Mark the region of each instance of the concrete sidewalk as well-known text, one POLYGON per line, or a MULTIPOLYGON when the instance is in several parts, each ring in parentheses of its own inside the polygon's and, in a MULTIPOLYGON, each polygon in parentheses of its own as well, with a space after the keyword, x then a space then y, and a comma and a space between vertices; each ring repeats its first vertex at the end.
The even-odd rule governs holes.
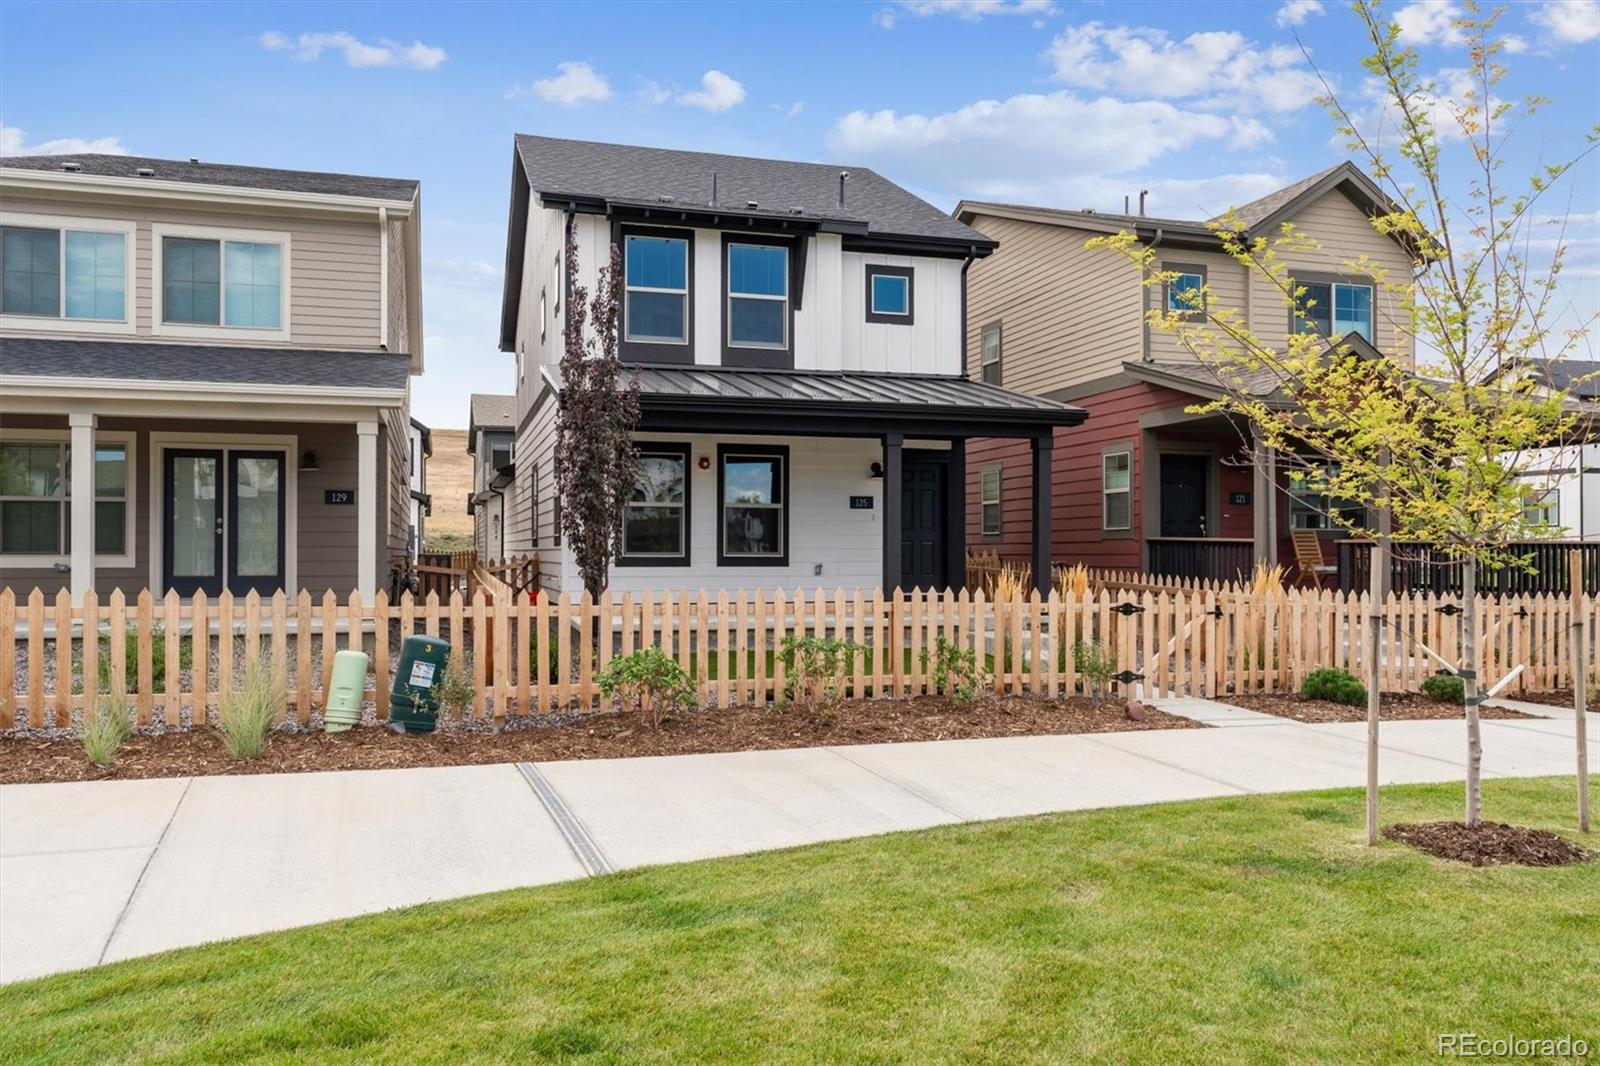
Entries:
MULTIPOLYGON (((1048 736, 514 765, 0 786, 0 983, 183 946, 459 896, 570 879, 637 865, 690 860, 969 820, 1229 795, 1361 785, 1364 775, 1365 724, 1306 725, 1203 700, 1155 701, 1218 729, 1048 736)), ((1383 783, 1446 781, 1464 776, 1465 738, 1459 721, 1385 722, 1381 766, 1383 783)), ((1573 773, 1571 713, 1566 719, 1484 722, 1485 773, 1491 777, 1573 773)), ((1590 742, 1600 763, 1600 727, 1590 742)))

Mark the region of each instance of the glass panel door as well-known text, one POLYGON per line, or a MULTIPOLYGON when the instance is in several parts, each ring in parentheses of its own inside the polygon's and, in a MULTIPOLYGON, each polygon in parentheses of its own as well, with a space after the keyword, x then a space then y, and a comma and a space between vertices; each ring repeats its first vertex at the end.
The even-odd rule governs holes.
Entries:
POLYGON ((238 595, 254 590, 267 596, 283 586, 285 521, 284 474, 285 453, 234 451, 229 453, 229 589, 238 595))
POLYGON ((223 551, 222 451, 170 450, 165 453, 164 497, 164 572, 167 586, 185 596, 201 590, 215 595, 222 591, 223 551))

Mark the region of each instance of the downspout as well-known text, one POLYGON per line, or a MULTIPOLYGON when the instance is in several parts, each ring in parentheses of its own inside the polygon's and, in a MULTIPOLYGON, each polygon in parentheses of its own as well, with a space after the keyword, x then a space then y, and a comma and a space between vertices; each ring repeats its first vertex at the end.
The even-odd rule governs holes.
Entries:
POLYGON ((389 274, 388 251, 389 241, 387 208, 380 206, 377 210, 378 221, 380 230, 380 307, 380 347, 386 351, 389 347, 389 274))
POLYGON ((969 375, 968 305, 968 270, 976 258, 975 249, 969 249, 969 253, 964 260, 961 271, 960 312, 961 365, 962 377, 969 375))
MULTIPOLYGON (((1146 283, 1149 277, 1148 268, 1141 267, 1141 288, 1142 362, 1152 362, 1152 335, 1147 316, 1148 312, 1148 297, 1149 287, 1146 283)), ((1154 251, 1161 243, 1163 238, 1162 227, 1156 227, 1153 240, 1147 246, 1154 251)))

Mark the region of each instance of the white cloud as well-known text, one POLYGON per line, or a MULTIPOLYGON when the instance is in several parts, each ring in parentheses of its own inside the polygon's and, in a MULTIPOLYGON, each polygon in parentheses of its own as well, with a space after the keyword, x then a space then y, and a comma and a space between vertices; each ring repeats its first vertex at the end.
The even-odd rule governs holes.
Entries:
MULTIPOLYGON (((937 116, 856 111, 839 118, 829 135, 829 147, 836 154, 883 166, 907 183, 944 194, 1057 202, 1070 190, 1101 189, 1102 175, 1133 172, 1172 152, 1207 141, 1246 149, 1271 137, 1259 122, 1180 108, 1166 101, 1123 101, 1111 98, 1083 99, 1067 90, 1048 94, 1022 94, 1003 100, 984 100, 937 116)), ((1127 181, 1117 180, 1118 200, 1127 181)))
POLYGON ((953 15, 965 21, 974 21, 991 16, 1049 15, 1055 12, 1054 0, 901 0, 899 7, 909 14, 920 17, 943 15, 953 15))
POLYGON ((896 14, 893 8, 883 8, 874 13, 872 20, 874 24, 883 29, 888 30, 894 29, 896 22, 896 14))
POLYGON ((1276 25, 1280 27, 1297 26, 1304 24, 1309 16, 1323 14, 1324 10, 1320 0, 1287 0, 1278 10, 1275 17, 1276 25))
MULTIPOLYGON (((1477 91, 1472 72, 1464 68, 1443 68, 1431 79, 1432 91, 1419 91, 1413 99, 1413 108, 1429 117, 1440 142, 1462 140, 1466 136, 1457 117, 1468 104, 1467 95, 1477 91)), ((1361 97, 1367 104, 1351 108, 1354 127, 1370 142, 1391 146, 1398 142, 1401 129, 1399 116, 1394 113, 1392 103, 1381 82, 1369 78, 1362 86, 1361 97)), ((1486 108, 1492 111, 1505 101, 1491 95, 1486 108)), ((1335 135, 1331 142, 1340 151, 1345 148, 1344 135, 1335 135)), ((1485 106, 1480 98, 1472 103, 1481 109, 1485 106)))
POLYGON ((1530 15, 1531 19, 1545 28, 1553 38, 1562 43, 1586 43, 1600 38, 1600 3, 1595 0, 1546 0, 1545 4, 1530 15))
POLYGON ((1158 28, 1107 27, 1096 21, 1066 29, 1052 41, 1047 55, 1054 64, 1054 78, 1070 85, 1169 99, 1193 99, 1202 107, 1283 112, 1295 110, 1312 101, 1323 89, 1318 79, 1305 67, 1299 50, 1285 46, 1258 46, 1239 33, 1229 31, 1197 32, 1177 41, 1158 28))
POLYGON ((781 113, 787 118, 794 118, 801 114, 805 109, 806 105, 804 101, 796 101, 787 105, 780 103, 774 103, 770 105, 772 109, 781 113))
POLYGON ((674 99, 679 105, 698 108, 714 113, 726 111, 736 106, 745 99, 745 88, 740 82, 719 70, 711 69, 702 76, 701 89, 680 94, 674 99))
POLYGON ((1410 46, 1431 44, 1458 45, 1464 43, 1465 37, 1460 28, 1453 24, 1453 20, 1462 17, 1462 11, 1453 0, 1415 0, 1394 12, 1393 20, 1400 28, 1398 39, 1401 44, 1410 46))
POLYGON ((290 51, 296 59, 308 62, 316 60, 326 51, 341 51, 348 66, 359 68, 393 67, 420 70, 433 70, 448 58, 444 49, 415 42, 408 44, 382 38, 376 43, 366 43, 345 32, 302 33, 293 38, 274 30, 260 35, 259 44, 268 51, 290 51))
POLYGON ((424 266, 424 275, 430 283, 462 288, 475 288, 485 286, 498 287, 502 269, 494 263, 472 258, 445 258, 429 259, 424 266))
POLYGON ((87 138, 75 137, 58 138, 33 144, 26 143, 25 132, 19 128, 0 124, 0 156, 91 154, 128 155, 128 151, 122 145, 118 137, 87 138))
POLYGON ((546 102, 567 106, 574 106, 582 103, 609 100, 613 95, 610 85, 604 76, 595 71, 585 62, 568 61, 557 63, 558 74, 552 77, 536 80, 526 87, 518 86, 507 93, 507 98, 535 97, 546 102))
POLYGON ((672 101, 673 91, 655 80, 641 79, 640 87, 637 91, 636 96, 641 103, 653 106, 663 105, 672 101))

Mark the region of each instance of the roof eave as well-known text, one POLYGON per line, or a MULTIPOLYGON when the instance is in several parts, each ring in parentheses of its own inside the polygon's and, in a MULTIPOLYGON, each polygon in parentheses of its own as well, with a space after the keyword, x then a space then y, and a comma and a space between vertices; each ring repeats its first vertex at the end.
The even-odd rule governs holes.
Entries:
POLYGON ((369 213, 381 208, 402 217, 409 214, 416 202, 416 196, 391 198, 275 190, 194 182, 167 181, 155 178, 127 178, 104 175, 10 168, 0 163, 0 183, 49 191, 98 191, 155 198, 196 200, 239 205, 289 207, 323 211, 369 213))

